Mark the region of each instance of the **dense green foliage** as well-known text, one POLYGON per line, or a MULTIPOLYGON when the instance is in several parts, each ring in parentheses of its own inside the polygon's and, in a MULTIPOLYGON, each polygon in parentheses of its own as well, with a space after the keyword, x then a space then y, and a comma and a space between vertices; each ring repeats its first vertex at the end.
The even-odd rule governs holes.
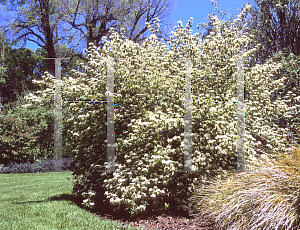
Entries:
POLYGON ((7 104, 9 102, 14 102, 18 100, 18 96, 24 97, 26 90, 31 91, 29 92, 40 90, 45 88, 32 83, 32 79, 40 79, 42 75, 42 69, 43 57, 40 53, 40 48, 35 52, 30 49, 26 48, 13 49, 12 47, 13 43, 8 43, 6 40, 5 44, 4 57, 5 59, 3 68, 6 68, 2 77, 5 83, 0 84, 0 89, 4 98, 3 104, 7 104))
MULTIPOLYGON (((251 32, 254 36, 256 43, 260 43, 261 45, 257 51, 256 56, 255 63, 265 63, 269 58, 273 58, 275 61, 283 63, 283 67, 279 72, 272 77, 275 80, 284 76, 288 78, 283 82, 284 86, 279 91, 275 91, 270 100, 274 100, 279 97, 282 99, 290 97, 295 98, 300 95, 300 67, 300 28, 299 24, 300 16, 300 4, 298 0, 254 0, 257 6, 252 8, 249 12, 248 26, 247 30, 251 32)), ((289 128, 291 133, 298 144, 300 144, 296 130, 297 126, 300 126, 299 117, 299 106, 297 109, 291 112, 291 117, 274 117, 275 123, 281 128, 289 128)))
POLYGON ((297 134, 297 130, 300 126, 300 107, 299 103, 297 99, 300 95, 300 55, 296 56, 292 53, 289 55, 284 55, 279 52, 274 57, 274 61, 282 63, 283 67, 277 74, 273 76, 273 80, 277 80, 282 77, 287 77, 282 83, 283 87, 281 89, 274 91, 273 97, 272 95, 270 100, 274 101, 279 99, 284 100, 291 99, 291 102, 287 103, 290 106, 295 106, 295 109, 291 110, 288 116, 278 116, 273 117, 273 122, 278 125, 279 128, 284 128, 288 127, 289 128, 294 140, 294 144, 300 144, 300 140, 297 134))
POLYGON ((36 136, 39 131, 38 126, 33 127, 28 126, 25 121, 18 120, 16 116, 11 115, 9 116, 0 116, 0 134, 1 138, 0 143, 0 153, 1 151, 0 160, 1 164, 7 164, 10 162, 14 162, 18 163, 22 162, 31 161, 32 162, 37 154, 37 146, 36 144, 37 136, 36 136))
MULTIPOLYGON (((5 164, 12 162, 22 162, 24 163, 28 161, 32 162, 32 160, 38 157, 53 157, 54 141, 53 132, 54 134, 54 127, 53 123, 54 119, 54 115, 53 102, 48 105, 49 106, 40 105, 33 109, 26 108, 25 104, 26 100, 18 95, 18 99, 16 102, 4 105, 2 114, 0 118, 1 122, 0 137, 1 135, 1 159, 0 163, 5 164)), ((64 142, 63 149, 63 153, 62 157, 72 157, 72 152, 65 150, 71 147, 68 142, 64 142)), ((26 90, 25 95, 30 94, 26 90)), ((67 112, 64 110, 63 115, 67 112)))

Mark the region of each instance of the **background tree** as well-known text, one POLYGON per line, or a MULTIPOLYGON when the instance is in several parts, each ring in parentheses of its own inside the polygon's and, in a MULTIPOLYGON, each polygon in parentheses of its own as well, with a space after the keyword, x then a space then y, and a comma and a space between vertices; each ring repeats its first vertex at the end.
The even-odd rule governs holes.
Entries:
MULTIPOLYGON (((47 57, 60 57, 71 56, 71 60, 67 63, 63 59, 62 64, 63 68, 62 72, 62 76, 65 76, 68 70, 68 63, 73 66, 76 61, 76 56, 80 55, 72 49, 68 49, 65 44, 61 43, 61 38, 58 37, 58 29, 63 25, 61 22, 62 14, 55 10, 52 3, 48 0, 37 0, 35 1, 9 1, 1 1, 1 3, 8 7, 4 8, 8 11, 17 13, 19 17, 11 17, 14 19, 6 26, 2 26, 6 33, 12 32, 11 38, 18 43, 23 39, 23 43, 21 47, 25 46, 26 41, 31 41, 37 44, 42 49, 38 52, 45 58, 41 59, 41 65, 43 66, 43 70, 55 74, 55 60, 46 60, 47 57)), ((85 57, 80 53, 81 59, 85 57)))
MULTIPOLYGON (((102 46, 101 41, 102 37, 106 36, 110 37, 109 30, 110 27, 115 27, 118 32, 123 26, 126 31, 125 35, 131 40, 140 43, 147 37, 143 36, 147 30, 145 22, 153 23, 156 16, 160 19, 167 16, 174 2, 169 3, 170 0, 149 1, 139 0, 126 0, 120 1, 116 0, 106 1, 101 0, 81 1, 83 0, 71 1, 42 0, 28 1, 0 0, 0 2, 6 6, 6 11, 17 11, 18 16, 13 19, 6 28, 5 32, 12 31, 14 36, 19 35, 14 39, 19 39, 24 41, 23 47, 26 41, 30 41, 34 42, 40 47, 46 51, 46 57, 54 57, 58 56, 71 58, 70 63, 75 63, 82 62, 87 63, 87 60, 82 51, 91 42, 98 47, 102 46), (78 31, 84 36, 77 36, 78 31), (86 45, 82 43, 82 39, 85 39, 86 45), (72 28, 67 28, 68 24, 72 28), (65 52, 62 52, 61 46, 65 52)), ((54 75, 54 60, 47 60, 47 71, 54 75)), ((63 68, 62 77, 68 68, 68 61, 63 61, 62 66, 63 68)), ((158 33, 158 37, 166 36, 166 31, 158 33)))
MULTIPOLYGON (((168 17, 170 12, 173 8, 174 4, 174 0, 147 0, 149 1, 141 0, 126 0, 118 1, 120 0, 103 1, 97 0, 85 1, 79 0, 71 2, 67 0, 57 1, 56 3, 59 10, 64 13, 66 22, 73 28, 80 32, 86 40, 86 48, 88 48, 88 44, 92 43, 97 47, 102 47, 101 39, 104 35, 110 37, 109 28, 114 27, 119 32, 122 27, 125 28, 125 35, 128 39, 141 44, 146 38, 145 33, 149 29, 145 26, 145 22, 154 23, 154 18, 159 18, 160 20, 168 17), (80 17, 83 16, 84 20, 80 17)), ((163 29, 159 29, 163 32, 158 33, 158 37, 168 40, 168 34, 163 29)), ((73 41, 74 36, 68 36, 68 42, 73 41)), ((170 26, 167 22, 163 20, 163 26, 170 26)))
POLYGON ((10 47, 7 47, 6 51, 5 63, 4 68, 6 68, 4 78, 6 83, 2 90, 3 95, 7 98, 6 101, 14 102, 17 98, 17 94, 23 95, 24 90, 22 87, 22 83, 25 83, 29 91, 36 91, 42 88, 38 87, 31 82, 32 79, 39 79, 42 75, 42 70, 39 69, 40 56, 35 54, 32 50, 26 48, 14 49, 10 47))
MULTIPOLYGON (((33 83, 32 79, 40 80, 44 72, 44 67, 42 62, 45 52, 43 49, 39 48, 35 52, 27 48, 13 48, 11 47, 17 43, 10 43, 8 39, 3 34, 2 39, 2 48, 4 44, 3 53, 1 50, 2 56, 2 69, 3 69, 1 77, 3 79, 0 90, 2 96, 1 115, 4 119, 10 119, 12 113, 18 120, 23 122, 25 127, 30 127, 37 139, 37 143, 39 146, 39 151, 45 156, 53 151, 53 108, 47 108, 41 105, 35 110, 31 111, 22 107, 25 103, 23 97, 38 90, 44 90, 45 86, 40 86, 33 83)), ((11 148, 7 146, 13 146, 16 140, 14 138, 14 133, 7 133, 3 132, 0 139, 4 139, 8 136, 12 137, 13 142, 9 144, 7 142, 6 151, 11 148)), ((36 144, 34 148, 38 147, 36 144)))
POLYGON ((0 65, 0 88, 1 86, 0 93, 0 112, 2 112, 1 108, 2 108, 3 99, 2 88, 4 83, 5 85, 4 70, 5 70, 4 67, 4 50, 5 46, 4 42, 4 38, 0 32, 0 56, 1 60, 0 65))
POLYGON ((10 43, 8 39, 3 34, 1 54, 2 58, 1 65, 2 70, 1 75, 2 80, 0 85, 0 89, 2 98, 2 105, 6 105, 9 101, 13 102, 17 100, 17 95, 24 96, 24 90, 23 83, 27 90, 31 92, 42 89, 41 87, 36 85, 31 82, 32 79, 40 79, 43 73, 40 67, 40 63, 42 56, 34 52, 30 49, 25 48, 15 49, 11 47, 17 43, 10 43))
MULTIPOLYGON (((5 32, 10 30, 14 32, 13 35, 18 35, 16 39, 24 39, 24 46, 27 40, 34 42, 37 44, 47 52, 47 57, 56 57, 54 46, 58 41, 53 39, 53 27, 50 23, 50 17, 54 15, 54 11, 49 0, 36 0, 31 2, 19 1, 10 1, 10 10, 18 9, 17 11, 18 17, 14 18, 12 22, 10 22, 9 27, 5 32), (32 39, 33 36, 36 39, 32 39), (38 32, 35 30, 38 29, 38 32)), ((54 62, 50 60, 47 60, 47 71, 54 74, 54 62)), ((53 21, 57 26, 57 19, 60 17, 55 17, 53 21)), ((7 5, 7 1, 2 1, 3 5, 7 5)))
POLYGON ((296 56, 300 55, 300 26, 299 22, 300 18, 300 2, 297 0, 254 0, 256 4, 250 11, 251 15, 248 20, 249 24, 249 30, 254 35, 256 41, 262 44, 257 55, 259 62, 264 63, 269 58, 280 51, 288 56, 291 52, 296 56))
MULTIPOLYGON (((287 77, 281 90, 275 91, 271 98, 272 102, 279 98, 286 99, 289 97, 296 97, 300 95, 300 73, 299 69, 300 65, 300 2, 297 0, 255 0, 256 6, 251 9, 250 13, 248 30, 254 35, 256 43, 260 43, 261 45, 257 52, 257 55, 255 63, 265 63, 268 58, 271 58, 282 63, 283 67, 278 74, 274 75, 272 79, 276 80, 283 76, 287 77)), ((291 117, 280 117, 276 118, 276 122, 280 128, 290 127, 295 138, 297 139, 297 133, 294 129, 300 126, 299 115, 299 111, 296 111, 291 114, 291 117)), ((292 103, 293 106, 296 103, 292 103)))

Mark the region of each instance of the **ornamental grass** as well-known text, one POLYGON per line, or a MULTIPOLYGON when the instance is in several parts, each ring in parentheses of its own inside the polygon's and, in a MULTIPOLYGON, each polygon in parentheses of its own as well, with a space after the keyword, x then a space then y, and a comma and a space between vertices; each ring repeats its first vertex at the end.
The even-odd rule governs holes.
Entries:
POLYGON ((221 179, 217 178, 211 179, 194 191, 194 195, 189 199, 195 202, 198 209, 206 211, 200 214, 216 225, 216 229, 233 229, 237 230, 242 229, 254 230, 261 229, 300 229, 300 224, 299 217, 300 209, 299 205, 300 201, 299 197, 300 185, 300 151, 299 146, 294 148, 292 152, 280 152, 272 159, 269 157, 265 156, 259 160, 255 170, 236 173, 232 173, 226 172, 226 176, 221 179))

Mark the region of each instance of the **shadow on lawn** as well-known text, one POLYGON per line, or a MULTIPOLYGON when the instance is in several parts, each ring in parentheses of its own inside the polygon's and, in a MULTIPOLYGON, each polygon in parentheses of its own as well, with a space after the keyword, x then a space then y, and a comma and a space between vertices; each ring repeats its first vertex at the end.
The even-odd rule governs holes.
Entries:
POLYGON ((53 201, 61 201, 65 200, 66 201, 70 201, 77 205, 77 206, 81 208, 81 200, 75 197, 74 195, 70 194, 62 194, 58 196, 53 196, 47 199, 41 200, 30 201, 18 202, 14 202, 14 204, 18 204, 33 203, 39 203, 53 201))
POLYGON ((80 206, 80 199, 76 198, 74 195, 70 194, 62 194, 58 196, 53 196, 47 199, 50 201, 60 201, 62 200, 71 201, 77 205, 80 206))

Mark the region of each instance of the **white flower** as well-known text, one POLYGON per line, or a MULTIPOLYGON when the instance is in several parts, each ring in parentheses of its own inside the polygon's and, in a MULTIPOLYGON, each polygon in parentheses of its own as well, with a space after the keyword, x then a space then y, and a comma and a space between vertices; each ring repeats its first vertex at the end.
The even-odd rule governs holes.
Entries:
POLYGON ((155 39, 156 37, 156 35, 154 34, 152 34, 151 33, 150 38, 155 39))
POLYGON ((118 203, 122 201, 123 200, 117 197, 115 200, 116 203, 118 203))
POLYGON ((31 104, 25 104, 27 105, 22 105, 23 108, 26 108, 31 106, 31 104))
POLYGON ((143 192, 142 195, 144 197, 148 196, 147 195, 147 194, 143 192))
POLYGON ((147 208, 143 205, 140 205, 139 208, 142 212, 143 211, 147 208))
POLYGON ((122 183, 126 181, 126 179, 118 179, 118 183, 122 184, 122 183))
POLYGON ((114 177, 118 177, 120 175, 118 173, 114 172, 113 175, 114 177))

